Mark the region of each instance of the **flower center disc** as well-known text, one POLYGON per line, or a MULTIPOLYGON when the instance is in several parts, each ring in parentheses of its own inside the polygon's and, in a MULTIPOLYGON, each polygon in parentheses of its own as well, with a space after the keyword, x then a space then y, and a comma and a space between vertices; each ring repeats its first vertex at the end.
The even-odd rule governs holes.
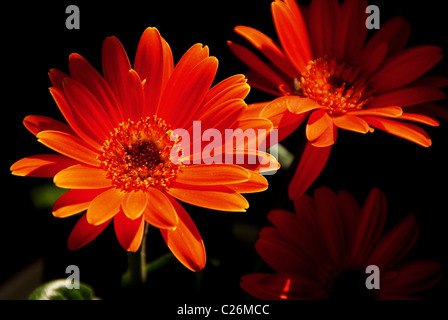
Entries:
POLYGON ((331 115, 342 115, 349 111, 361 110, 372 96, 373 91, 366 86, 367 78, 363 76, 358 68, 344 63, 339 63, 333 58, 324 57, 309 62, 306 69, 299 81, 295 79, 294 87, 296 94, 310 98, 327 108, 327 112, 331 115))
POLYGON ((177 142, 170 139, 172 131, 168 125, 162 120, 154 116, 143 118, 137 122, 129 120, 121 123, 111 133, 111 137, 105 141, 101 149, 103 154, 98 158, 101 162, 101 168, 107 171, 106 177, 112 180, 112 184, 123 192, 127 192, 145 190, 152 187, 162 190, 170 187, 182 167, 181 163, 175 164, 170 161, 171 150, 177 142))

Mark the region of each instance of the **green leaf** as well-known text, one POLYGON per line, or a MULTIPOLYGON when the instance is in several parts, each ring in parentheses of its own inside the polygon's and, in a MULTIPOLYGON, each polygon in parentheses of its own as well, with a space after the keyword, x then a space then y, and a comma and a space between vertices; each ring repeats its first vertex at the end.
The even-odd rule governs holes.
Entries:
POLYGON ((66 283, 66 279, 58 279, 46 283, 34 290, 31 294, 28 299, 31 300, 98 300, 98 298, 94 296, 94 292, 92 288, 86 284, 80 283, 79 289, 67 287, 66 283))
POLYGON ((31 189, 30 194, 32 201, 34 205, 37 209, 47 209, 52 208, 55 201, 63 194, 69 190, 56 187, 53 183, 48 183, 46 184, 42 184, 35 187, 31 189))

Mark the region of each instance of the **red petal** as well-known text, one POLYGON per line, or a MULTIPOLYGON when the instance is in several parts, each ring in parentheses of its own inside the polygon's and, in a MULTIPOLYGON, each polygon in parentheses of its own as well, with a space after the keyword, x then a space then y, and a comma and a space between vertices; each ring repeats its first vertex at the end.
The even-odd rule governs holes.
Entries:
POLYGON ((280 85, 288 85, 271 67, 264 62, 256 55, 246 48, 230 41, 227 41, 227 43, 232 52, 244 63, 250 68, 264 78, 270 82, 276 87, 280 85))
POLYGON ((168 44, 161 36, 159 32, 156 28, 147 28, 141 37, 137 50, 134 66, 134 68, 145 82, 144 92, 146 103, 146 105, 142 116, 149 116, 156 113, 162 93, 170 77, 174 67, 172 52, 168 44))
POLYGON ((39 132, 49 130, 62 132, 73 135, 76 135, 72 128, 65 124, 56 120, 44 116, 34 115, 30 115, 25 117, 23 122, 25 127, 32 133, 36 136, 39 132))
POLYGON ((284 50, 289 59, 298 71, 302 74, 305 69, 307 64, 312 58, 312 53, 307 28, 304 20, 299 10, 296 9, 289 6, 284 2, 276 1, 271 3, 271 8, 274 22, 278 36, 284 50))
POLYGON ((68 239, 68 248, 71 250, 76 250, 82 247, 87 244, 99 235, 107 226, 110 220, 107 221, 100 225, 95 226, 88 223, 85 213, 79 220, 76 224, 71 233, 68 239))
POLYGON ((117 125, 118 123, 122 122, 123 118, 117 101, 111 89, 101 75, 81 56, 78 54, 74 53, 69 56, 69 63, 70 73, 73 79, 79 82, 93 94, 98 101, 100 106, 102 107, 105 113, 109 118, 113 125, 117 125))
POLYGON ((177 226, 179 222, 178 216, 175 208, 172 203, 174 200, 168 195, 154 188, 151 188, 147 190, 148 196, 148 203, 146 208, 144 212, 144 217, 147 222, 152 225, 160 229, 170 229, 174 230, 177 226))
POLYGON ((85 210, 89 207, 91 201, 97 196, 105 191, 104 189, 86 190, 78 190, 70 190, 58 198, 54 204, 53 209, 53 214, 55 217, 62 218, 74 215, 81 212, 85 210))
POLYGON ((14 163, 10 168, 13 175, 21 176, 38 177, 52 177, 58 173, 58 172, 74 165, 79 164, 79 162, 61 155, 53 154, 45 154, 41 155, 37 155, 24 158, 14 163))
POLYGON ((370 254, 375 247, 383 231, 384 224, 386 219, 387 207, 385 195, 378 189, 372 189, 367 198, 361 210, 361 214, 358 218, 357 229, 353 239, 353 245, 351 253, 351 260, 355 266, 361 265, 370 254))
POLYGON ((242 36, 252 44, 255 48, 259 50, 277 67, 285 73, 290 77, 293 78, 297 76, 297 73, 294 68, 289 61, 282 52, 281 48, 277 46, 272 39, 267 36, 259 31, 250 27, 242 26, 238 26, 234 28, 235 32, 242 36))
POLYGON ((442 59, 441 48, 434 46, 418 46, 403 50, 388 59, 383 65, 375 74, 371 79, 373 86, 380 92, 388 91, 405 86, 421 76, 437 64, 442 59))
POLYGON ((217 71, 218 65, 218 60, 214 57, 208 57, 197 64, 189 73, 178 74, 179 82, 175 83, 170 80, 164 93, 161 103, 163 110, 159 110, 159 114, 167 123, 171 124, 173 128, 184 128, 192 123, 193 117, 200 107, 213 81, 217 71))
POLYGON ((419 232, 419 225, 414 215, 409 215, 393 227, 387 234, 383 236, 375 247, 367 262, 369 264, 377 265, 382 270, 388 270, 394 267, 408 254, 416 242, 419 232))
POLYGON ((142 216, 136 219, 129 219, 121 210, 114 218, 114 226, 116 235, 119 242, 124 249, 130 252, 136 252, 140 247, 143 237, 145 225, 145 221, 142 216))
POLYGON ((421 86, 417 87, 408 87, 400 89, 390 92, 378 95, 368 102, 368 107, 373 108, 379 108, 393 106, 405 107, 433 101, 442 100, 446 98, 446 96, 444 92, 438 88, 425 86, 421 86))
POLYGON ((309 9, 309 23, 310 39, 313 45, 313 49, 315 57, 321 57, 326 54, 334 52, 334 47, 333 42, 336 40, 334 35, 337 31, 336 22, 338 16, 339 6, 338 2, 334 0, 330 1, 322 0, 315 0, 311 2, 309 9))
POLYGON ((289 195, 290 199, 295 200, 299 198, 312 184, 319 175, 325 166, 328 160, 331 150, 331 146, 327 147, 315 147, 309 142, 308 142, 302 155, 299 163, 295 173, 289 186, 289 195))
POLYGON ((201 237, 194 223, 191 219, 188 214, 178 202, 173 199, 169 198, 173 205, 177 213, 179 220, 177 227, 173 230, 162 229, 160 230, 163 237, 169 248, 176 257, 184 266, 193 271, 200 271, 205 267, 206 261, 206 257, 205 248, 201 237))
POLYGON ((64 86, 64 92, 72 112, 74 116, 83 128, 88 128, 90 134, 93 139, 101 145, 105 139, 109 138, 110 131, 112 130, 113 126, 109 119, 109 116, 102 107, 96 98, 80 83, 67 77, 63 82, 64 86))
POLYGON ((102 48, 102 62, 104 78, 112 90, 121 107, 122 111, 129 107, 127 104, 127 98, 129 70, 132 68, 125 50, 119 40, 114 37, 109 37, 104 40, 102 48))

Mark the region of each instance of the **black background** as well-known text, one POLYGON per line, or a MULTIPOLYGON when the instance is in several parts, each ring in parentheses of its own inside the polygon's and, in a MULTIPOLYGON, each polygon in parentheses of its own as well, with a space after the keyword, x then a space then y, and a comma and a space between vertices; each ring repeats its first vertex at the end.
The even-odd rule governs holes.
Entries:
MULTIPOLYGON (((29 190, 44 183, 50 183, 51 179, 17 177, 10 175, 9 168, 14 162, 26 156, 49 152, 22 125, 23 118, 31 113, 63 120, 47 89, 50 85, 47 73, 51 67, 68 72, 68 55, 75 51, 86 58, 97 70, 101 71, 101 45, 105 37, 115 35, 123 44, 132 62, 141 35, 146 27, 155 26, 170 45, 176 62, 189 47, 198 42, 210 47, 210 54, 220 59, 216 82, 238 73, 243 73, 248 69, 227 49, 226 40, 247 44, 232 30, 235 25, 247 25, 262 31, 277 41, 270 13, 270 0, 177 1, 73 2, 61 1, 30 3, 15 2, 2 7, 1 87, 2 181, 0 220, 0 284, 37 257, 44 257, 46 264, 44 279, 66 278, 65 269, 70 264, 79 265, 81 272, 81 281, 91 284, 99 296, 107 299, 131 297, 129 292, 117 294, 114 290, 126 268, 126 253, 119 245, 110 227, 85 248, 71 252, 66 247, 66 239, 78 218, 57 219, 53 217, 49 209, 41 210, 34 208, 29 190), (76 4, 80 10, 80 30, 67 30, 65 26, 66 6, 76 4)), ((411 257, 435 259, 447 265, 447 237, 445 217, 448 213, 447 198, 447 120, 441 120, 440 128, 426 128, 434 143, 427 149, 393 136, 377 131, 373 134, 363 135, 341 131, 327 166, 311 189, 325 185, 336 191, 343 189, 353 193, 362 203, 372 187, 379 187, 384 191, 388 200, 387 229, 410 213, 415 214, 421 224, 420 238, 411 257)), ((189 271, 175 260, 148 281, 149 297, 162 300, 205 299, 215 301, 250 298, 239 288, 239 277, 253 271, 260 262, 253 247, 256 235, 246 241, 235 235, 236 225, 251 225, 257 228, 267 225, 266 214, 276 203, 276 194, 286 173, 281 172, 268 178, 272 186, 267 192, 247 196, 251 206, 247 213, 225 213, 185 206, 196 224, 204 240, 209 260, 204 271, 196 274, 189 271)), ((423 2, 395 1, 369 1, 380 7, 382 25, 393 16, 402 15, 412 23, 412 33, 408 45, 429 44, 441 46, 445 54, 448 50, 446 18, 443 2, 428 0, 423 2)), ((157 230, 151 227, 148 237, 148 259, 153 259, 169 251, 157 230)), ((249 103, 270 100, 271 96, 253 89, 245 101, 249 103)), ((303 139, 304 130, 301 126, 298 133, 284 143, 292 149, 297 148, 303 139)), ((446 278, 434 290, 432 298, 440 301, 445 298, 446 278)), ((448 76, 448 62, 446 58, 429 73, 448 76)))

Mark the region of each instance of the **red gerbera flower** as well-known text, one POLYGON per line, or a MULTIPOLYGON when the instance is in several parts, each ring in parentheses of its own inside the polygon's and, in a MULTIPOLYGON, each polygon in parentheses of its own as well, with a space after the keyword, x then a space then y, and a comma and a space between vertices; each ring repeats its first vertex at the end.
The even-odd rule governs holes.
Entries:
POLYGON ((417 240, 419 225, 414 215, 409 215, 398 223, 387 234, 382 234, 386 216, 386 200, 384 195, 379 189, 373 189, 369 194, 362 209, 350 193, 342 191, 337 194, 324 187, 315 190, 314 199, 306 194, 294 202, 296 214, 281 210, 272 210, 267 216, 275 227, 266 227, 262 229, 255 247, 262 259, 278 273, 272 274, 257 273, 243 276, 241 285, 244 290, 259 299, 321 299, 340 298, 413 299, 421 297, 421 293, 439 281, 441 277, 441 265, 437 262, 429 260, 402 261, 412 248, 417 240), (371 272, 366 273, 367 266, 377 266, 379 271, 379 288, 366 288, 366 281, 371 272))
POLYGON ((281 97, 269 103, 261 103, 248 106, 260 111, 260 116, 270 119, 279 131, 279 140, 285 138, 307 119, 306 132, 308 142, 293 180, 300 181, 290 185, 289 193, 291 198, 297 198, 307 190, 326 164, 332 146, 336 141, 338 128, 361 133, 371 132, 376 128, 426 147, 431 146, 431 140, 425 131, 409 121, 435 126, 440 123, 433 116, 448 118, 448 112, 431 102, 447 97, 440 88, 448 85, 447 78, 435 76, 421 77, 442 59, 441 49, 435 46, 427 45, 405 48, 410 32, 410 25, 401 17, 393 18, 382 26, 367 42, 366 13, 367 2, 362 0, 348 0, 341 4, 336 0, 313 0, 309 7, 300 8, 293 0, 276 0, 271 4, 273 19, 281 46, 259 31, 245 26, 236 26, 235 31, 246 39, 268 59, 266 63, 249 50, 237 44, 229 42, 230 49, 249 67, 248 78, 251 86, 281 97))
MULTIPOLYGON (((69 61, 70 76, 53 68, 49 74, 53 86, 50 91, 68 125, 43 116, 26 116, 24 124, 43 144, 59 153, 31 156, 18 161, 11 168, 13 174, 21 176, 54 177, 54 182, 58 187, 71 189, 55 202, 52 214, 57 217, 68 217, 87 210, 75 226, 67 241, 70 249, 80 248, 96 237, 113 220, 117 237, 121 245, 128 251, 136 251, 141 244, 145 222, 160 229, 162 236, 173 253, 187 268, 196 271, 205 266, 205 249, 200 235, 194 223, 176 199, 198 206, 222 211, 245 211, 249 204, 241 193, 259 192, 267 188, 267 180, 257 172, 263 169, 257 163, 245 166, 223 163, 206 164, 189 161, 190 152, 178 161, 172 161, 171 150, 184 151, 197 141, 188 141, 182 136, 182 150, 177 150, 180 138, 172 139, 173 129, 184 128, 191 134, 193 120, 201 121, 201 131, 212 128, 222 131, 228 128, 257 126, 272 127, 269 121, 251 120, 246 117, 246 106, 244 99, 250 90, 243 75, 234 75, 211 88, 219 63, 215 57, 210 57, 208 47, 197 44, 191 47, 174 67, 172 53, 168 44, 155 28, 147 28, 143 34, 139 43, 133 69, 121 43, 113 36, 104 40, 102 52, 104 78, 79 54, 71 54, 69 61)), ((266 153, 256 152, 265 160, 272 160, 266 153)), ((195 147, 190 155, 202 150, 195 147)))

